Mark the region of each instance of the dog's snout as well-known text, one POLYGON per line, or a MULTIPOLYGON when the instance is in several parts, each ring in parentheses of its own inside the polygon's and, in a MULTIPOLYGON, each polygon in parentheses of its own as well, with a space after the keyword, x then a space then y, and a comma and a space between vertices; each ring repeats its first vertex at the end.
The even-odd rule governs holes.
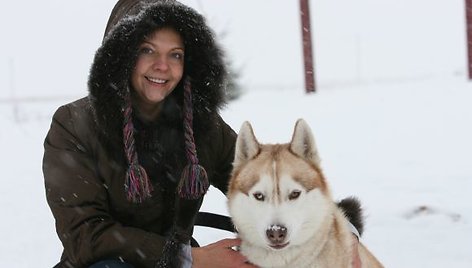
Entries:
POLYGON ((287 229, 285 226, 277 225, 271 225, 266 231, 266 235, 269 240, 272 244, 280 244, 284 242, 286 238, 287 233, 287 229))

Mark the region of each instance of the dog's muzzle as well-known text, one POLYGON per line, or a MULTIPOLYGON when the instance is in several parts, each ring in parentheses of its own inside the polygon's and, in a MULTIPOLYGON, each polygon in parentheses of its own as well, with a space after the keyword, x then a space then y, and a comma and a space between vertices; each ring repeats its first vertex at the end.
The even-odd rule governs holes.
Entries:
POLYGON ((281 225, 272 225, 267 228, 266 232, 266 236, 268 240, 270 243, 270 247, 274 248, 275 249, 279 249, 283 248, 289 244, 286 242, 287 234, 287 229, 285 226, 281 225))

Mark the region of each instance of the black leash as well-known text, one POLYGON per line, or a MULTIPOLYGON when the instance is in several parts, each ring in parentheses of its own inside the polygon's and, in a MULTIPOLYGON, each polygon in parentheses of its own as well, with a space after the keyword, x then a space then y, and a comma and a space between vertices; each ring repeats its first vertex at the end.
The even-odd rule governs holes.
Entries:
POLYGON ((230 217, 222 215, 206 212, 198 212, 195 222, 195 225, 198 226, 209 227, 224 230, 235 233, 236 231, 230 217))

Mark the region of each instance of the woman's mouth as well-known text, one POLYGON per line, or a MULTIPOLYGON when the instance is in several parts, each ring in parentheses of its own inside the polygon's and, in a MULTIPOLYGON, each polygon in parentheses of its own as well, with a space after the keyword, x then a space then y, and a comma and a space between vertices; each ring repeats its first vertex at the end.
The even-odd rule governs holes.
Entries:
POLYGON ((162 84, 166 83, 168 80, 161 79, 157 78, 154 78, 146 76, 146 79, 151 82, 153 83, 162 84))

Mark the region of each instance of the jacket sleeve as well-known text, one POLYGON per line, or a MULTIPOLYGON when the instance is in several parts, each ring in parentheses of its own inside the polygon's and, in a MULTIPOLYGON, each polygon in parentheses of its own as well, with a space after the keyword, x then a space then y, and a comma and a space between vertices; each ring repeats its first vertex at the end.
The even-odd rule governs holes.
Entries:
POLYGON ((87 125, 82 118, 66 106, 62 106, 54 115, 51 126, 44 143, 43 171, 45 182, 47 200, 56 221, 56 230, 64 248, 63 261, 65 267, 83 267, 105 258, 120 258, 138 267, 153 267, 161 254, 164 242, 164 237, 140 229, 127 227, 114 220, 109 212, 106 186, 102 182, 96 168, 97 163, 90 146, 90 140, 84 135, 78 136, 77 130, 87 125))
POLYGON ((212 182, 212 184, 226 195, 228 188, 228 183, 231 176, 232 166, 234 158, 235 148, 236 139, 237 135, 233 129, 219 117, 218 124, 218 134, 220 142, 220 150, 218 151, 217 160, 214 179, 212 182))

